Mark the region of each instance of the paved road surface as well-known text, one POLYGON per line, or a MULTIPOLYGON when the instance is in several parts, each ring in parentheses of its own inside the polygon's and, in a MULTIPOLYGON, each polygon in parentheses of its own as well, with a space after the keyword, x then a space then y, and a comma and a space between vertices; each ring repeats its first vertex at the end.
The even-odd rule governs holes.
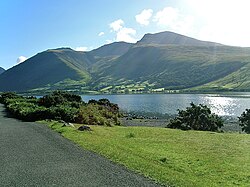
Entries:
POLYGON ((20 187, 25 186, 65 186, 69 187, 78 186, 84 186, 88 187, 97 186, 112 186, 116 187, 121 186, 142 187, 153 186, 157 186, 155 183, 147 179, 142 176, 129 171, 123 167, 115 164, 104 158, 88 151, 83 150, 71 142, 63 138, 59 134, 48 129, 45 125, 25 122, 21 122, 15 119, 6 117, 3 105, 0 105, 0 186, 16 186, 20 187))

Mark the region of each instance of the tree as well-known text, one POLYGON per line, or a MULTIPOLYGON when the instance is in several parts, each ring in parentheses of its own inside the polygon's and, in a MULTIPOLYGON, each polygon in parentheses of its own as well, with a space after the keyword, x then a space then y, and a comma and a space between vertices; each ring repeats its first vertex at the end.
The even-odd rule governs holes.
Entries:
POLYGON ((239 123, 240 121, 239 125, 242 127, 242 131, 244 131, 249 134, 250 134, 250 109, 245 109, 247 110, 243 112, 240 117, 238 117, 239 119, 239 123))
POLYGON ((105 99, 99 99, 98 101, 94 100, 93 99, 89 100, 88 104, 92 104, 99 105, 104 107, 113 113, 118 114, 119 114, 119 108, 117 104, 112 103, 107 99, 103 98, 105 99))
POLYGON ((216 131, 223 126, 223 122, 222 118, 215 114, 211 112, 210 108, 205 105, 200 104, 198 105, 193 104, 195 103, 190 103, 191 107, 187 107, 186 110, 178 110, 178 116, 173 119, 171 119, 169 124, 166 126, 169 128, 173 128, 185 130, 193 130, 212 131, 216 131))

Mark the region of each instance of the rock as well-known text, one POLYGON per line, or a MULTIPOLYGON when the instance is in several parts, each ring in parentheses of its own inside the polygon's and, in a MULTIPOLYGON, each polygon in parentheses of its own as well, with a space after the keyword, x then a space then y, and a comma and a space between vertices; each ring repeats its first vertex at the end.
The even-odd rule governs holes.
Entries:
POLYGON ((63 127, 74 127, 72 128, 76 127, 71 123, 64 122, 62 126, 63 127))
POLYGON ((70 125, 68 126, 75 127, 72 123, 67 123, 70 125))
POLYGON ((80 131, 92 131, 92 129, 88 126, 82 125, 84 126, 81 126, 77 129, 80 131))
POLYGON ((68 123, 64 122, 66 123, 63 123, 62 127, 66 127, 69 126, 68 123))

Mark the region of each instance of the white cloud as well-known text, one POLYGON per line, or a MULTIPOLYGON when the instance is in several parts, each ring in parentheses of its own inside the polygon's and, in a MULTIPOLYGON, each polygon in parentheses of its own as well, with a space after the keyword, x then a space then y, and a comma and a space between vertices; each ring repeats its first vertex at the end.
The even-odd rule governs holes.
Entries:
POLYGON ((179 9, 171 7, 166 7, 162 10, 157 12, 155 16, 154 17, 153 21, 157 23, 158 26, 163 28, 169 30, 183 34, 188 34, 192 33, 193 29, 194 19, 193 17, 189 15, 185 15, 180 13, 179 9))
MULTIPOLYGON (((195 0, 180 0, 180 3, 174 3, 173 7, 166 7, 157 12, 152 9, 152 15, 150 9, 146 9, 134 17, 139 24, 146 26, 147 25, 153 26, 151 28, 154 32, 167 31, 172 31, 199 39, 203 40, 212 41, 224 44, 231 45, 250 47, 250 26, 249 21, 250 13, 249 9, 250 5, 250 0, 211 0, 207 1, 195 0)), ((134 28, 127 28, 123 20, 119 19, 109 24, 112 32, 117 35, 111 40, 115 41, 117 40, 130 41, 135 41, 136 32, 134 28)), ((144 30, 145 34, 148 31, 144 30)))
POLYGON ((128 28, 123 26, 124 25, 124 21, 120 19, 118 20, 117 20, 109 24, 110 28, 111 28, 111 32, 115 32, 116 33, 116 37, 115 41, 123 41, 127 42, 134 43, 137 41, 134 37, 136 34, 136 30, 132 28, 128 28))
POLYGON ((101 32, 97 35, 100 36, 102 36, 106 33, 102 32, 101 32))
POLYGON ((155 18, 154 16, 154 21, 157 22, 158 25, 169 26, 170 26, 174 25, 177 20, 178 20, 179 16, 179 14, 178 9, 176 9, 171 7, 167 7, 162 10, 156 13, 155 18))
POLYGON ((25 61, 26 59, 27 61, 27 58, 23 56, 21 56, 17 58, 16 64, 19 64, 25 61))
POLYGON ((121 29, 117 32, 116 41, 123 41, 131 43, 135 43, 137 41, 134 37, 136 34, 136 30, 135 30, 131 28, 127 28, 125 27, 121 29))
POLYGON ((89 50, 88 47, 77 47, 76 46, 75 51, 88 51, 89 50))
POLYGON ((121 29, 122 27, 123 29, 124 21, 120 19, 118 20, 117 20, 109 24, 110 27, 113 31, 117 31, 121 29))
POLYGON ((204 40, 208 40, 230 45, 242 46, 246 46, 250 47, 250 39, 249 35, 250 31, 250 24, 248 24, 250 15, 249 6, 250 8, 250 1, 248 0, 213 0, 206 1, 194 0, 184 0, 184 6, 188 8, 192 14, 196 19, 195 21, 196 23, 194 30, 196 30, 196 35, 193 37, 204 40))
POLYGON ((141 13, 135 16, 137 22, 142 25, 146 26, 149 25, 149 21, 152 16, 153 12, 153 10, 151 9, 144 9, 141 13))

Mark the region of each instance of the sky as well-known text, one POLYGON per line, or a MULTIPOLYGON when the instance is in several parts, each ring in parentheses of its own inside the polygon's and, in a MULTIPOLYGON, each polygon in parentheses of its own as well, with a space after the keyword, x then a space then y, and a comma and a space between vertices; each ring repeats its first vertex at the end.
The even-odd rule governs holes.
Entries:
POLYGON ((233 46, 250 47, 250 25, 249 23, 250 13, 249 9, 250 5, 250 0, 90 0, 0 0, 0 67, 8 69, 45 50, 63 47, 69 47, 75 50, 82 51, 88 51, 106 44, 117 41, 124 41, 134 43, 142 38, 145 33, 155 33, 165 31, 171 31, 202 40, 211 41, 233 46))

